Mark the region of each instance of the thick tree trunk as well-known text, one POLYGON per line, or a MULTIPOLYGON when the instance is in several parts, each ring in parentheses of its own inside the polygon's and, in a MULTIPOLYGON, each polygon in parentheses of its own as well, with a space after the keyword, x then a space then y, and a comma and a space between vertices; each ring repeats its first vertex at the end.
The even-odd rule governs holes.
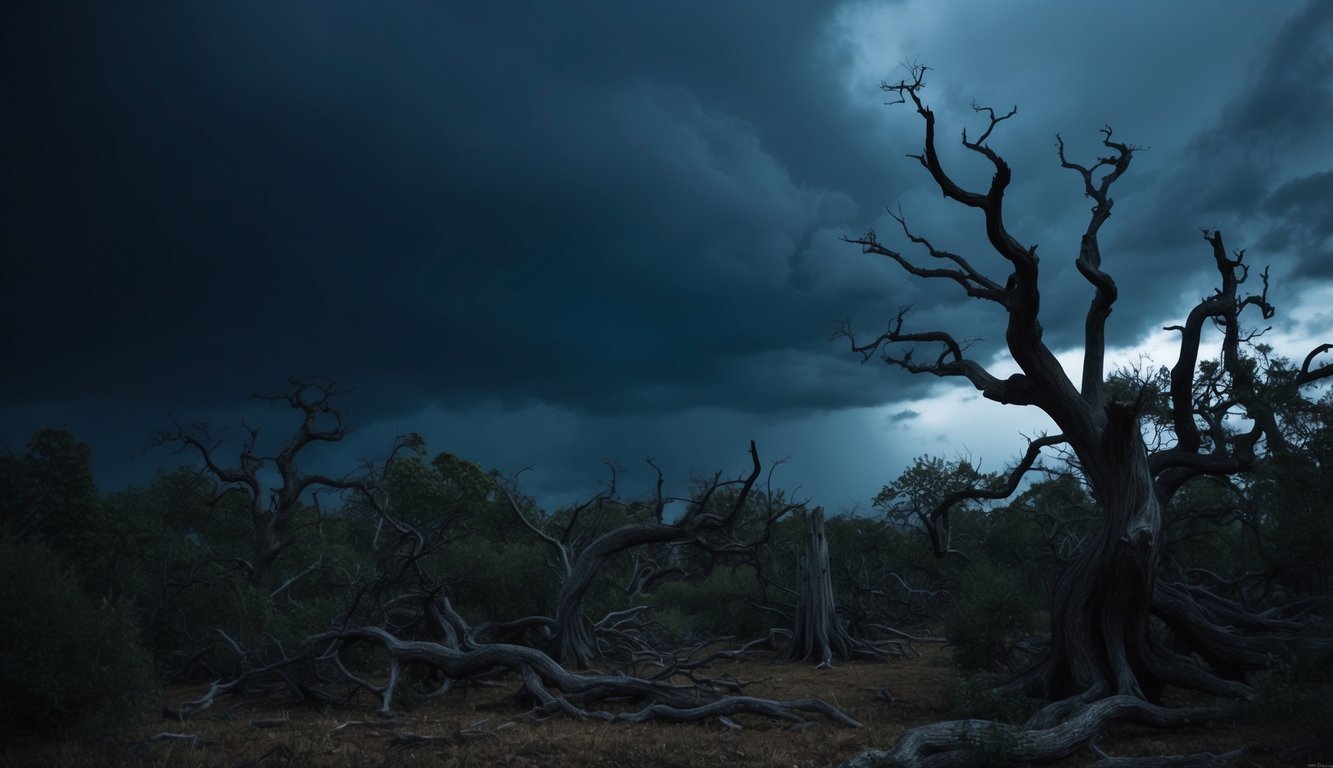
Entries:
POLYGON ((1080 702, 1123 693, 1158 702, 1164 685, 1174 685, 1225 696, 1244 696, 1252 692, 1243 682, 1245 672, 1264 668, 1273 657, 1284 655, 1302 628, 1293 622, 1259 617, 1207 591, 1162 580, 1158 568, 1162 543, 1163 510, 1153 479, 1134 406, 1119 402, 1109 405, 1101 442, 1093 451, 1081 452, 1084 469, 1103 513, 1103 526, 1097 537, 1058 580, 1052 603, 1052 641, 1049 656, 1008 688, 1057 699, 1075 696, 1080 702), (1160 618, 1180 651, 1151 636, 1150 615, 1160 618))
POLYGON ((825 519, 822 507, 816 507, 806 515, 805 552, 798 565, 798 596, 791 641, 785 656, 786 662, 801 662, 816 661, 818 668, 830 668, 835 658, 840 661, 855 659, 882 659, 885 653, 866 642, 850 636, 837 616, 830 569, 825 519))
POLYGON ((583 599, 592 580, 577 583, 570 578, 562 587, 557 598, 556 619, 556 655, 562 663, 581 670, 587 668, 590 660, 601 657, 591 621, 584 614, 583 599))
POLYGON ((556 655, 561 663, 579 669, 586 669, 590 661, 601 657, 593 625, 584 613, 584 600, 595 579, 614 555, 638 546, 670 542, 689 538, 681 527, 655 522, 628 524, 598 537, 581 553, 562 582, 556 599, 556 655))
MULTIPOLYGON (((730 531, 738 521, 750 498, 750 492, 762 469, 755 443, 751 440, 749 451, 753 465, 747 477, 723 482, 719 476, 692 499, 685 513, 672 524, 663 523, 663 516, 666 500, 662 494, 662 479, 659 472, 654 521, 627 524, 598 536, 574 558, 564 542, 553 537, 527 519, 512 495, 508 495, 509 503, 522 523, 554 548, 561 563, 563 575, 556 601, 555 629, 557 634, 552 651, 562 664, 585 670, 591 660, 603 657, 597 636, 600 624, 595 625, 584 615, 584 601, 597 576, 611 559, 619 554, 644 545, 685 544, 709 548, 708 537, 730 531), (727 486, 740 486, 726 509, 714 509, 709 505, 715 493, 727 486)), ((611 490, 598 495, 584 505, 615 501, 614 481, 611 490)), ((787 512, 787 506, 768 519, 769 526, 787 512)), ((728 546, 735 548, 736 542, 728 542, 728 546)))
POLYGON ((1100 445, 1081 453, 1085 472, 1102 511, 1103 525, 1095 539, 1059 578, 1052 600, 1052 647, 1046 659, 1018 682, 1030 692, 1058 699, 1080 694, 1092 698, 1125 693, 1155 702, 1160 694, 1162 679, 1155 673, 1149 623, 1149 612, 1161 544, 1162 511, 1147 463, 1147 456, 1134 404, 1116 402, 1109 406, 1100 445))

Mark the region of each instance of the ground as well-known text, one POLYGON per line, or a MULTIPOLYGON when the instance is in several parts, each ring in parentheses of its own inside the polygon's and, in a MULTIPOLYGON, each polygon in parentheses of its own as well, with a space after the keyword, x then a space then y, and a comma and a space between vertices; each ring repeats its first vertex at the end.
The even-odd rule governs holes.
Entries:
MULTIPOLYGON (((841 664, 828 671, 801 665, 777 665, 765 658, 713 668, 751 683, 746 693, 777 699, 819 697, 835 704, 866 725, 858 730, 821 721, 799 728, 754 717, 737 718, 744 730, 734 731, 715 720, 704 724, 606 724, 557 719, 536 723, 521 718, 525 709, 511 700, 516 683, 488 689, 456 690, 440 700, 399 711, 395 725, 382 728, 368 697, 346 708, 322 710, 227 699, 189 722, 164 721, 157 706, 149 707, 126 738, 94 744, 7 745, 0 748, 0 764, 79 768, 95 766, 234 768, 272 768, 276 766, 322 766, 342 768, 373 766, 499 766, 527 768, 638 766, 656 768, 832 766, 864 750, 891 746, 904 728, 960 716, 949 709, 942 689, 956 675, 946 649, 925 645, 919 658, 841 664), (196 734, 209 744, 198 748, 182 741, 142 742, 161 732, 196 734), (394 735, 402 732, 451 738, 413 746, 393 746, 394 735), (252 723, 267 719, 287 719, 285 726, 261 728, 252 723), (483 733, 475 741, 459 736, 464 731, 483 733), (353 720, 371 724, 340 726, 353 720), (892 701, 876 695, 885 689, 892 701)), ((1241 721, 1166 732, 1124 726, 1102 738, 1101 747, 1113 755, 1179 754, 1206 751, 1221 753, 1250 742, 1282 750, 1310 741, 1312 728, 1294 722, 1261 724, 1241 721)), ((1273 753, 1245 758, 1243 765, 1303 766, 1310 762, 1273 753)), ((168 702, 179 703, 200 694, 205 686, 172 686, 163 693, 168 702)), ((1090 765, 1097 758, 1086 750, 1058 764, 1068 768, 1090 765)), ((1322 762, 1333 764, 1333 751, 1322 762)))

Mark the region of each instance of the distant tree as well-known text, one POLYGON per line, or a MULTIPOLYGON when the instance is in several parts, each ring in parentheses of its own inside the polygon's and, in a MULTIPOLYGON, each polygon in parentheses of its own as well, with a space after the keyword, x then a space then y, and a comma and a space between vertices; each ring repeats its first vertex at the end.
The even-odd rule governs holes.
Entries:
POLYGON ((101 501, 91 467, 91 449, 66 429, 44 428, 35 432, 30 439, 25 454, 19 457, 7 451, 0 453, 0 519, 18 539, 40 537, 54 550, 68 554, 88 555, 91 548, 82 546, 101 526, 101 501))
MULTIPOLYGON (((636 641, 636 620, 650 606, 634 605, 592 623, 585 612, 592 585, 610 564, 659 545, 689 547, 726 555, 749 551, 747 542, 736 540, 737 523, 754 510, 746 503, 760 469, 757 452, 751 444, 752 473, 731 481, 713 477, 684 499, 670 499, 659 491, 647 504, 619 501, 613 484, 586 503, 550 516, 536 514, 532 504, 511 486, 502 495, 515 527, 535 536, 538 564, 544 549, 554 554, 560 565, 556 615, 473 625, 455 609, 450 596, 455 586, 488 588, 487 574, 470 574, 471 583, 459 580, 447 561, 433 558, 459 544, 481 544, 504 528, 485 506, 494 496, 494 483, 474 465, 448 455, 428 469, 420 439, 401 440, 385 467, 371 466, 365 482, 348 493, 346 517, 356 521, 357 540, 376 554, 375 567, 347 585, 345 602, 323 631, 297 639, 265 636, 245 643, 223 636, 236 653, 236 664, 222 670, 204 694, 182 705, 163 708, 166 716, 185 719, 207 709, 223 694, 262 691, 271 696, 287 692, 300 702, 346 703, 349 690, 367 690, 379 699, 381 713, 389 713, 396 698, 432 699, 447 694, 456 681, 493 681, 505 669, 521 678, 520 699, 531 702, 538 719, 557 714, 608 721, 703 721, 746 713, 798 722, 812 712, 853 728, 860 724, 839 709, 819 699, 777 701, 742 694, 744 684, 728 677, 698 677, 699 671, 717 657, 734 657, 745 651, 677 655, 636 641), (538 645, 573 653, 571 664, 602 658, 628 638, 631 654, 613 660, 625 666, 612 673, 573 674, 538 645), (510 643, 516 628, 547 628, 564 643, 525 642, 526 632, 510 643), (641 710, 608 712, 588 708, 603 700, 642 702, 641 710), (451 503, 482 504, 481 514, 459 515, 451 503), (665 508, 678 500, 685 508, 671 521, 665 508), (484 531, 476 542, 465 530, 475 522, 484 531), (647 661, 651 672, 641 677, 633 672, 647 661), (379 542, 365 522, 377 519, 379 542)), ((672 563, 635 561, 648 568, 634 568, 626 594, 640 597, 672 563)))
MULTIPOLYGON (((952 281, 969 297, 990 302, 1004 312, 1006 348, 1020 372, 1001 379, 968 354, 968 345, 944 330, 908 331, 906 310, 899 311, 884 332, 869 340, 858 339, 847 322, 837 331, 865 361, 875 356, 912 373, 962 378, 990 400, 1007 405, 1039 407, 1062 432, 1034 440, 1005 483, 951 493, 924 517, 940 552, 950 508, 969 499, 1006 497, 1015 491, 1043 448, 1063 444, 1072 452, 1101 512, 1101 526, 1060 576, 1051 605, 1051 644, 1044 659, 1019 684, 1055 698, 1077 697, 1047 713, 1048 720, 1068 714, 1072 705, 1116 696, 1155 701, 1167 684, 1227 695, 1246 695, 1252 691, 1239 680, 1245 670, 1262 667, 1291 637, 1291 625, 1250 614, 1208 590, 1188 590, 1158 573, 1163 544, 1163 510, 1186 483, 1199 476, 1225 476, 1253 470, 1264 451, 1282 452, 1287 446, 1273 402, 1265 397, 1263 373, 1242 352, 1253 334, 1243 328, 1240 315, 1249 309, 1271 319, 1266 272, 1260 294, 1241 294, 1250 270, 1243 251, 1229 252, 1217 231, 1204 232, 1221 285, 1194 306, 1183 323, 1169 327, 1180 334, 1179 356, 1167 376, 1171 440, 1150 452, 1142 436, 1142 414, 1154 394, 1149 387, 1132 394, 1107 388, 1105 326, 1120 289, 1103 266, 1099 234, 1112 212, 1111 186, 1127 171, 1137 149, 1114 138, 1110 127, 1101 131, 1107 154, 1088 166, 1069 160, 1057 135, 1059 163, 1077 174, 1093 207, 1073 263, 1093 289, 1084 325, 1082 372, 1078 382, 1071 381, 1042 335, 1038 249, 1015 238, 1005 217, 1005 194, 1013 177, 1009 164, 987 143, 995 129, 1016 113, 973 107, 986 121, 980 135, 961 134, 963 147, 988 162, 995 172, 985 191, 966 190, 945 169, 936 148, 936 115, 922 100, 926 67, 912 66, 910 78, 882 87, 901 103, 911 103, 924 122, 925 147, 916 157, 946 198, 982 214, 987 242, 1011 269, 1004 279, 992 279, 965 257, 939 247, 895 216, 906 238, 931 257, 925 266, 882 243, 873 229, 850 241, 867 253, 885 257, 919 279, 952 281), (1200 348, 1204 327, 1210 323, 1221 330, 1220 362, 1213 372, 1217 386, 1201 386, 1200 348), (1153 641, 1149 619, 1155 613, 1179 638, 1174 650, 1153 641), (1232 415, 1243 417, 1247 426, 1233 427, 1232 415), (916 347, 925 345, 939 350, 917 355, 916 347)), ((1333 365, 1316 365, 1322 345, 1284 378, 1295 389, 1333 374, 1333 365)))
POLYGON ((110 601, 82 590, 78 575, 40 540, 19 541, 8 531, 0 530, 0 613, 4 618, 4 631, 0 633, 0 737, 7 743, 17 735, 111 736, 130 723, 144 695, 157 686, 149 654, 144 651, 129 604, 110 601))
POLYGON ((919 526, 929 533, 931 541, 937 555, 948 554, 952 537, 951 524, 967 501, 974 507, 976 499, 960 500, 947 515, 935 516, 931 513, 945 499, 959 492, 999 485, 1001 480, 998 476, 981 473, 968 459, 960 458, 953 460, 923 455, 919 457, 891 483, 883 487, 872 501, 872 507, 881 511, 888 521, 899 526, 919 526))
POLYGON ((1333 587, 1333 517, 1329 512, 1329 499, 1333 498, 1333 393, 1327 393, 1302 415, 1301 423, 1292 430, 1296 435, 1291 451, 1272 457, 1244 489, 1244 505, 1236 512, 1252 539, 1257 558, 1247 561, 1239 573, 1246 573, 1252 563, 1276 577, 1280 588, 1293 598, 1307 598, 1306 602, 1328 596, 1333 587))
MULTIPOLYGON (((597 638, 598 630, 624 611, 595 622, 585 614, 586 599, 595 579, 615 556, 653 546, 690 547, 716 553, 735 554, 753 550, 757 540, 741 541, 733 535, 745 519, 754 486, 763 469, 753 441, 749 447, 752 464, 749 474, 725 481, 719 472, 685 498, 675 499, 664 496, 660 471, 655 496, 648 504, 635 505, 642 518, 610 529, 581 544, 572 538, 579 517, 594 514, 602 507, 625 505, 618 497, 614 478, 605 490, 572 509, 561 532, 548 530, 549 519, 535 519, 534 510, 511 493, 509 499, 515 516, 553 550, 560 579, 554 621, 555 642, 560 662, 584 669, 591 660, 604 657, 597 638), (666 516, 668 503, 683 502, 684 511, 672 522, 666 516)), ((641 561, 642 571, 637 567, 630 589, 640 592, 669 573, 674 565, 659 558, 641 561)), ((798 506, 793 504, 782 504, 761 511, 761 530, 766 532, 773 523, 798 506)))
POLYGON ((220 445, 204 424, 176 427, 159 435, 159 442, 197 451, 206 469, 220 484, 220 495, 238 495, 246 501, 249 540, 248 553, 238 554, 237 562, 245 568, 254 582, 263 583, 275 577, 273 565, 298 539, 298 516, 310 503, 319 514, 317 490, 345 490, 363 489, 363 480, 349 477, 336 478, 302 471, 297 463, 301 453, 312 444, 340 442, 348 433, 344 410, 333 404, 333 400, 346 392, 329 379, 292 377, 289 390, 285 392, 253 395, 258 400, 284 403, 301 415, 301 423, 273 456, 259 453, 259 428, 245 425, 248 439, 240 449, 236 465, 224 465, 215 456, 220 445), (260 475, 269 467, 276 472, 279 482, 276 488, 267 488, 260 475))

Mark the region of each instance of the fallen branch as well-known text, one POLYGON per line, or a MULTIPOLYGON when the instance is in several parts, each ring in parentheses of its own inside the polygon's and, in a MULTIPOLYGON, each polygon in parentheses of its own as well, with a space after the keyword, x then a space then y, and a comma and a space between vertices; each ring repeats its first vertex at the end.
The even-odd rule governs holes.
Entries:
POLYGON ((268 719, 259 719, 251 720, 248 724, 252 727, 264 729, 282 727, 288 724, 288 718, 270 718, 268 719))
POLYGON ((1219 754, 1204 752, 1186 755, 1117 757, 1106 755, 1089 768, 1224 768, 1231 765, 1243 757, 1253 754, 1257 750, 1247 746, 1219 754))
POLYGON ((217 745, 216 741, 206 739, 196 734, 165 732, 152 735, 135 746, 145 748, 153 744, 166 742, 179 743, 184 743, 196 749, 201 749, 217 745))
POLYGON ((612 722, 644 722, 652 720, 679 722, 752 714, 804 723, 800 713, 816 713, 847 727, 860 727, 860 723, 832 705, 817 699, 779 701, 747 696, 722 696, 705 689, 622 675, 571 673, 542 651, 524 646, 493 644, 461 651, 433 642, 401 640, 379 627, 359 627, 328 633, 314 640, 334 640, 347 644, 364 640, 382 645, 393 665, 419 664, 435 668, 455 680, 502 666, 523 675, 525 691, 537 700, 541 714, 562 713, 583 719, 597 719, 612 722), (608 699, 646 700, 652 703, 637 712, 613 713, 585 709, 583 703, 608 699), (547 687, 560 691, 563 696, 552 696, 547 687))

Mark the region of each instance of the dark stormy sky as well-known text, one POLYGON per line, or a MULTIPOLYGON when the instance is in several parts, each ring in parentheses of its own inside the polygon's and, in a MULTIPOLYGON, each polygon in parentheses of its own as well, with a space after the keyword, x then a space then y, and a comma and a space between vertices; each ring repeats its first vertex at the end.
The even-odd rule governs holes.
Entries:
POLYGON ((1071 264, 1088 207, 1077 176, 1058 167, 1053 134, 1061 132, 1074 159, 1092 160, 1103 124, 1144 151, 1115 190, 1116 214, 1103 233, 1106 264, 1122 286, 1110 331, 1117 361, 1169 360, 1171 335, 1160 331, 1215 285, 1199 227, 1217 227, 1256 264, 1270 264, 1279 314, 1271 341, 1294 355, 1329 335, 1333 290, 1333 3, 1235 0, 1201 3, 939 2, 270 2, 22 3, 4 9, 3 189, 0 372, 0 434, 15 451, 39 425, 65 425, 91 444, 104 487, 142 481, 179 458, 162 449, 138 453, 148 434, 178 418, 226 426, 248 419, 276 439, 290 420, 246 398, 300 373, 329 375, 357 390, 346 399, 359 432, 313 459, 331 470, 383 452, 394 435, 416 429, 431 445, 508 472, 530 465, 524 487, 551 505, 594 491, 607 458, 624 464, 631 489, 650 480, 641 458, 655 456, 680 490, 693 472, 743 471, 750 437, 766 460, 787 458, 775 480, 835 509, 864 504, 915 455, 970 453, 996 470, 1045 424, 1036 412, 990 404, 957 383, 918 379, 854 357, 828 337, 839 318, 874 332, 902 305, 914 304, 910 326, 982 337, 976 354, 1007 369, 994 311, 943 286, 924 286, 838 240, 873 226, 900 245, 884 207, 901 205, 915 230, 972 256, 1001 280, 1005 272, 980 242, 976 215, 946 204, 908 154, 921 146, 921 121, 876 89, 913 58, 933 66, 924 98, 936 110, 958 178, 983 184, 988 169, 953 145, 962 127, 978 128, 971 101, 1020 110, 990 141, 1017 169, 1007 208, 1014 233, 1042 246, 1047 338, 1076 367, 1081 316, 1090 292, 1071 264))

